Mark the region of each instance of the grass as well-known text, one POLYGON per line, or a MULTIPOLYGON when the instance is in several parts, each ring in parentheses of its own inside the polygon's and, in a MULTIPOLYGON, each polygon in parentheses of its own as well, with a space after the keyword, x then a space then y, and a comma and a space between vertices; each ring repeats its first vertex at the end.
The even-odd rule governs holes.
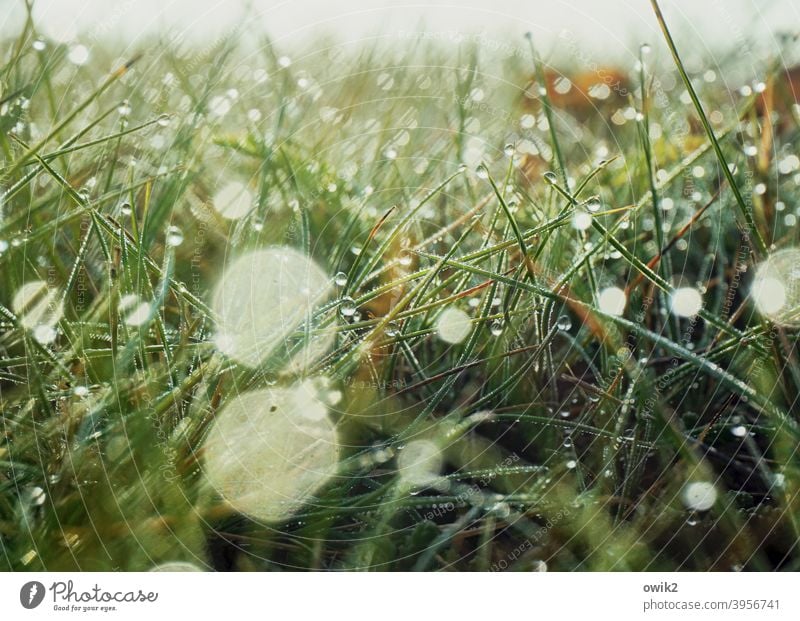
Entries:
POLYGON ((0 314, 0 412, 0 566, 10 570, 143 570, 178 561, 216 570, 343 569, 420 570, 798 570, 798 425, 800 372, 792 320, 759 312, 750 290, 758 266, 779 250, 797 248, 798 109, 774 67, 764 63, 762 83, 732 94, 723 79, 733 60, 688 70, 654 1, 666 41, 629 68, 630 85, 565 108, 547 75, 555 69, 573 78, 587 69, 576 57, 543 61, 530 38, 502 60, 473 41, 450 45, 414 39, 349 48, 323 44, 287 56, 259 33, 259 45, 247 49, 233 36, 190 49, 156 41, 123 60, 113 45, 94 45, 87 64, 75 65, 74 47, 41 39, 32 18, 6 46, 0 71, 0 314), (241 393, 322 377, 342 398, 328 408, 340 442, 337 472, 290 516, 266 522, 236 511, 204 476, 204 442, 219 413, 241 393), (214 287, 233 258, 269 245, 289 246, 312 258, 335 281, 332 293, 274 354, 253 369, 228 357, 215 345, 214 287), (414 484, 402 451, 421 438, 437 444, 440 477, 414 484), (213 198, 230 181, 242 182, 253 196, 244 216, 226 220, 213 198), (469 322, 464 339, 450 344, 437 336, 437 321, 446 308, 465 312, 469 322), (22 285, 38 281, 56 318, 28 321, 38 304, 14 304, 22 285), (600 306, 600 292, 613 285, 626 293, 624 313, 600 306), (689 289, 701 294, 702 308, 681 317, 674 301, 689 289), (699 482, 713 485, 709 506, 699 509, 687 491, 699 482), (312 345, 305 365, 286 366, 288 358, 312 345))

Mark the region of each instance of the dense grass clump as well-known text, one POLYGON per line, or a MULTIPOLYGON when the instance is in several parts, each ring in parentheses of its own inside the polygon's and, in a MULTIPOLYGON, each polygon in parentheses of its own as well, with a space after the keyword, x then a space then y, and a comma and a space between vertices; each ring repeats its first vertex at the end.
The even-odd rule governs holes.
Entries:
POLYGON ((204 569, 798 570, 798 460, 800 364, 798 360, 798 108, 782 70, 764 59, 758 82, 727 82, 730 61, 683 64, 669 37, 613 71, 591 68, 572 41, 545 63, 526 39, 503 57, 475 39, 446 42, 407 37, 393 45, 321 46, 287 55, 267 41, 248 49, 231 37, 192 48, 154 41, 136 54, 109 43, 88 48, 42 39, 31 21, 5 46, 0 69, 0 356, 0 567, 19 570, 144 570, 179 560, 204 569))

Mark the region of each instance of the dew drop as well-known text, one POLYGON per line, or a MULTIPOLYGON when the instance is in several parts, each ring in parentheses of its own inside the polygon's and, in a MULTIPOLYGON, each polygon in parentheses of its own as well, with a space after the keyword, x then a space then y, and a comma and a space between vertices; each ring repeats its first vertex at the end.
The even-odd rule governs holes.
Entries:
POLYGON ((357 308, 355 301, 352 297, 346 296, 340 299, 339 305, 339 309, 341 316, 349 318, 355 315, 357 308))
POLYGON ((184 241, 184 237, 182 231, 176 226, 170 225, 167 230, 166 240, 166 244, 171 247, 176 247, 181 245, 184 241))
POLYGON ((584 202, 583 206, 587 211, 591 213, 595 213, 599 211, 601 207, 601 202, 599 196, 592 196, 584 202))
POLYGON ((736 437, 741 438, 747 436, 747 430, 745 426, 741 425, 736 425, 730 429, 731 433, 736 437))

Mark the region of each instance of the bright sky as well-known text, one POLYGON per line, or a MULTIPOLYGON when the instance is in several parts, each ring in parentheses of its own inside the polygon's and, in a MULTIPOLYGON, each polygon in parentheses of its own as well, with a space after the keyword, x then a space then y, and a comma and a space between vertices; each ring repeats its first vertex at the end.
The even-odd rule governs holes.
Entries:
MULTIPOLYGON (((172 36, 182 35, 203 40, 231 27, 245 15, 249 5, 250 24, 262 23, 274 40, 285 46, 321 31, 336 33, 341 40, 348 41, 379 36, 390 38, 411 30, 423 29, 440 33, 469 32, 503 33, 505 39, 531 31, 544 46, 564 29, 571 30, 585 49, 623 54, 643 41, 657 42, 660 38, 649 0, 480 0, 412 2, 392 0, 36 0, 36 15, 43 29, 61 39, 77 33, 108 33, 110 37, 124 36, 129 44, 143 33, 165 28, 172 36)), ((698 46, 715 48, 724 43, 734 43, 742 35, 765 42, 776 32, 800 29, 800 4, 795 0, 661 0, 662 9, 684 45, 692 41, 698 46)), ((23 0, 0 0, 0 5, 17 7, 9 11, 0 11, 0 28, 8 32, 22 17, 23 0)))

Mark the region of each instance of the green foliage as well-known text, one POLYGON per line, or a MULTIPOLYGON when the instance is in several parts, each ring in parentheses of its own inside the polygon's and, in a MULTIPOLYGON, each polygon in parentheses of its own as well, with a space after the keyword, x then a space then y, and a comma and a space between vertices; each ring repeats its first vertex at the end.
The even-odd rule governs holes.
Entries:
MULTIPOLYGON (((232 37, 195 50, 158 42, 120 66, 115 47, 94 46, 88 65, 71 65, 64 44, 38 45, 35 25, 30 20, 15 40, 7 42, 0 70, 0 356, 0 568, 20 570, 146 570, 162 562, 185 561, 213 569, 703 570, 798 569, 798 365, 795 330, 771 323, 757 312, 749 293, 754 266, 774 250, 797 246, 797 108, 776 106, 769 142, 754 97, 732 97, 721 80, 703 83, 679 63, 679 72, 644 55, 627 96, 595 101, 585 109, 559 106, 540 60, 521 39, 518 53, 500 61, 474 43, 445 46, 414 40, 356 50, 321 46, 289 61, 267 41, 248 52, 232 37), (202 475, 202 442, 219 409, 241 390, 289 384, 300 377, 326 376, 343 398, 331 411, 343 444, 341 472, 292 520, 269 525, 234 512, 202 475), (211 292, 229 258, 266 244, 300 248, 344 284, 283 350, 254 370, 237 365, 216 349, 211 292), (410 489, 399 481, 395 463, 405 444, 424 436, 444 445, 444 478, 428 489, 410 489), (23 284, 42 280, 64 304, 52 338, 29 327, 13 301, 23 284), (245 184, 254 199, 246 216, 227 220, 214 207, 215 192, 231 180, 245 184), (436 337, 436 320, 445 308, 459 308, 471 318, 469 336, 454 346, 436 337), (286 362, 321 331, 334 327, 337 341, 302 370, 286 371, 286 362), (692 481, 713 482, 717 500, 708 511, 691 511, 682 494, 692 481), (670 296, 682 286, 701 292, 703 309, 688 319, 673 312, 670 296), (599 305, 598 294, 611 285, 625 290, 628 304, 621 317, 599 305), (340 313, 344 297, 354 298, 355 315, 340 313), (680 97, 676 76, 689 88, 689 106, 680 97)), ((569 76, 586 69, 569 58, 559 68, 569 76)))

